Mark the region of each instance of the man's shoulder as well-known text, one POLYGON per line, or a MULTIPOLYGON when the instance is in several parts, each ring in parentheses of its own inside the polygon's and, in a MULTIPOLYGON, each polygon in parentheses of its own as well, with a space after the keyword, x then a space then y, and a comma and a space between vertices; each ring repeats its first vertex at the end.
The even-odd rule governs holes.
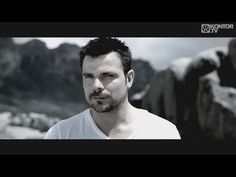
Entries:
POLYGON ((82 112, 75 115, 69 118, 62 120, 61 120, 58 122, 53 126, 49 129, 45 137, 45 139, 59 139, 67 137, 70 133, 77 130, 79 126, 83 126, 86 122, 86 119, 89 113, 89 109, 87 109, 82 112))
POLYGON ((164 126, 175 127, 175 125, 171 122, 166 119, 163 118, 159 116, 149 112, 146 110, 141 109, 140 112, 139 116, 140 115, 142 115, 145 120, 151 124, 156 126, 156 125, 160 126, 164 126))
POLYGON ((140 111, 139 115, 141 116, 142 114, 142 120, 140 124, 143 130, 144 131, 148 133, 150 135, 157 138, 157 139, 161 138, 166 139, 180 139, 180 136, 176 126, 175 125, 175 124, 169 121, 168 120, 156 115, 145 110, 140 110, 140 111))
POLYGON ((64 125, 74 125, 74 124, 84 120, 88 114, 89 113, 89 109, 87 109, 73 116, 63 120, 61 120, 57 123, 59 126, 64 125))

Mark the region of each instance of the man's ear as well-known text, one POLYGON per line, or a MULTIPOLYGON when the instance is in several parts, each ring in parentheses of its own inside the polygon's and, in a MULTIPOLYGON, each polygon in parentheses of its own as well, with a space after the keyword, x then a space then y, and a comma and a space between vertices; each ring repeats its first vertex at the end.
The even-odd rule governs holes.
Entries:
POLYGON ((128 87, 128 88, 132 88, 130 87, 134 84, 133 83, 135 75, 134 70, 132 70, 132 69, 128 71, 126 75, 126 79, 128 87))

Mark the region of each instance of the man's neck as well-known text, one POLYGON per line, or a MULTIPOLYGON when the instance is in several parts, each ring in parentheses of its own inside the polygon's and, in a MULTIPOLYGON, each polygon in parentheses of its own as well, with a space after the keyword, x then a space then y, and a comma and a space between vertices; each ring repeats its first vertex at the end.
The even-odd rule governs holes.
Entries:
POLYGON ((122 137, 120 138, 125 137, 131 135, 134 128, 132 123, 134 122, 134 118, 133 114, 136 108, 134 108, 127 100, 122 104, 121 104, 113 110, 109 112, 102 113, 96 112, 96 111, 92 109, 91 114, 93 118, 97 125, 103 133, 109 137, 118 137, 116 138, 122 137))

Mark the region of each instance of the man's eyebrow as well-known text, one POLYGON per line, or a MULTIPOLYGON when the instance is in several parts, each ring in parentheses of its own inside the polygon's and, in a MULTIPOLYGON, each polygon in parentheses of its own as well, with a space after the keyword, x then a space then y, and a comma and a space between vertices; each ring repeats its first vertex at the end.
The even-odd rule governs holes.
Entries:
MULTIPOLYGON (((101 75, 107 75, 105 74, 113 75, 117 75, 117 73, 110 71, 105 71, 107 72, 102 72, 101 75)), ((93 74, 92 73, 88 73, 84 72, 83 74, 82 72, 82 76, 92 76, 93 74)))
POLYGON ((116 73, 112 71, 106 71, 101 74, 114 74, 112 75, 116 74, 116 73))

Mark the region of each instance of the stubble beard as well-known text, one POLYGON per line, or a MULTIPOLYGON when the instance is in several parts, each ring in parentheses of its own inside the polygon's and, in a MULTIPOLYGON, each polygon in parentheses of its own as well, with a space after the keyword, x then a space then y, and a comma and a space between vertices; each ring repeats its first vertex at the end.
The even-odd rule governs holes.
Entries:
POLYGON ((95 101, 97 102, 96 105, 92 103, 90 106, 97 112, 101 113, 110 112, 117 106, 115 105, 109 104, 105 104, 100 101, 95 101))
POLYGON ((125 96, 118 102, 111 101, 110 103, 106 103, 106 102, 104 103, 103 101, 95 100, 94 102, 92 101, 93 100, 87 101, 90 106, 97 112, 99 113, 103 113, 110 112, 116 109, 124 102, 125 98, 125 96))

